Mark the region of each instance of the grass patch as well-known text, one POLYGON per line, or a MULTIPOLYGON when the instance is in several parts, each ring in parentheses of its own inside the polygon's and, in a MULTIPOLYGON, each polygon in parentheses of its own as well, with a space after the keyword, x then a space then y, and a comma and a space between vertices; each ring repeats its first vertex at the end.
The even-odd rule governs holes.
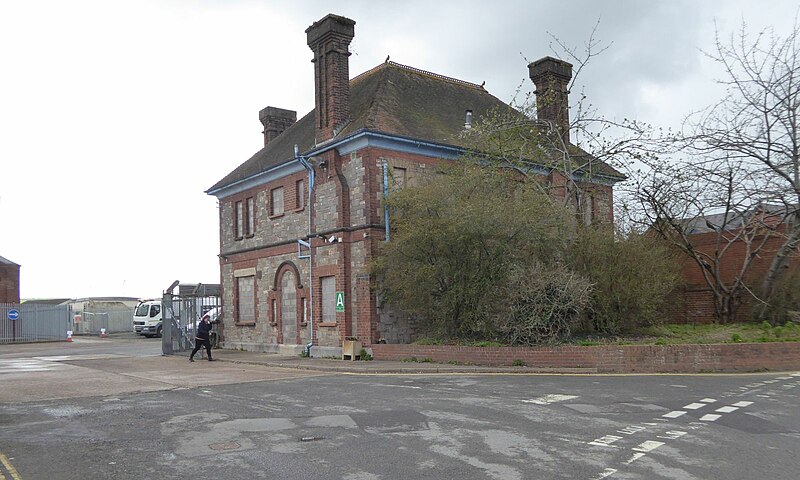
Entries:
MULTIPOLYGON (((769 323, 765 322, 760 324, 747 323, 694 325, 690 324, 670 324, 641 329, 629 335, 592 339, 599 344, 622 345, 628 344, 645 345, 702 344, 733 343, 755 343, 793 341, 800 341, 800 329, 797 325, 791 324, 773 327, 769 323)), ((582 339, 575 342, 579 346, 587 341, 582 339)))
MULTIPOLYGON (((623 345, 670 345, 693 344, 746 343, 800 342, 800 324, 789 322, 781 326, 773 326, 766 322, 760 323, 706 324, 669 324, 639 329, 627 334, 619 335, 578 334, 563 344, 583 346, 623 345)), ((413 343, 419 345, 454 345, 484 347, 505 347, 512 346, 495 340, 477 341, 445 341, 429 339, 421 339, 413 343)), ((404 360, 414 362, 425 361, 413 358, 404 360)))
POLYGON ((507 346, 503 344, 503 343, 495 341, 481 341, 477 342, 471 342, 464 344, 465 346, 486 347, 502 347, 507 346))
POLYGON ((366 350, 362 348, 359 353, 359 357, 361 361, 371 361, 373 360, 373 356, 369 354, 366 350))

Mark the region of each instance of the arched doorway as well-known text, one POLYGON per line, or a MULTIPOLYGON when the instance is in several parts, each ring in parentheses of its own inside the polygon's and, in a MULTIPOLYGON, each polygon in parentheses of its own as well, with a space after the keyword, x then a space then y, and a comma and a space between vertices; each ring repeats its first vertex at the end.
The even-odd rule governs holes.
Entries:
POLYGON ((293 271, 285 270, 281 278, 279 287, 280 295, 280 320, 282 335, 283 344, 293 344, 298 343, 297 298, 296 277, 293 271))
POLYGON ((307 313, 305 310, 307 306, 306 288, 301 283, 299 270, 293 262, 288 261, 281 264, 276 271, 271 291, 269 295, 271 307, 270 315, 272 323, 277 330, 277 343, 284 345, 303 345, 309 341, 309 330, 306 324, 307 313))

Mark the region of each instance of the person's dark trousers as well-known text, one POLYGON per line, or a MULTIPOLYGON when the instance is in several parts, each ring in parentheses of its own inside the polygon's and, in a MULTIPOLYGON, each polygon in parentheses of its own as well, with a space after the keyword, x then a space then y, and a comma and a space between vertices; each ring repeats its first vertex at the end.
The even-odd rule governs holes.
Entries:
POLYGON ((213 360, 211 353, 211 344, 209 339, 195 338, 195 347, 190 356, 190 361, 193 361, 193 357, 200 348, 205 347, 209 361, 213 360))

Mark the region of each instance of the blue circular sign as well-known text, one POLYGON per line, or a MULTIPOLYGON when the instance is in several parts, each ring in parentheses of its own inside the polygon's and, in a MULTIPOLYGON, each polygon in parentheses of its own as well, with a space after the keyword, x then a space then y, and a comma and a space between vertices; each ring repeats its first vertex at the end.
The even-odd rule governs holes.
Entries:
POLYGON ((9 320, 17 320, 19 317, 19 311, 15 309, 10 309, 12 310, 9 310, 7 315, 9 320))

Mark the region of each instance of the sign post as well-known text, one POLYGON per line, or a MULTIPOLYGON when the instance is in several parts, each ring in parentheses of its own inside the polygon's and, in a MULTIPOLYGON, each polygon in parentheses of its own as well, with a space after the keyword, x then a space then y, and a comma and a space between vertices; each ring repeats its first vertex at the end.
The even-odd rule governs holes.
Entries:
POLYGON ((16 320, 18 320, 20 316, 18 309, 10 309, 7 314, 8 319, 12 322, 12 342, 16 342, 16 320))

